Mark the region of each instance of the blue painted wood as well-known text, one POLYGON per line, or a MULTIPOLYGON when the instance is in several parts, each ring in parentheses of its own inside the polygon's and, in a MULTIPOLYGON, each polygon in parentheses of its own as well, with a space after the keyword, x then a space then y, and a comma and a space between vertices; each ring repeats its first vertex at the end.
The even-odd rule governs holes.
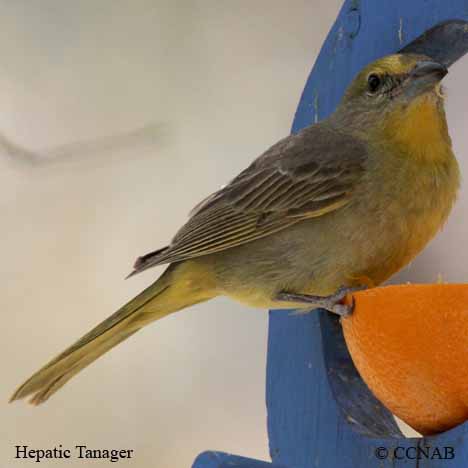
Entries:
POLYGON ((222 452, 207 451, 200 454, 196 459, 191 468, 288 468, 283 465, 279 465, 247 458, 233 455, 222 452))
MULTIPOLYGON (((206 452, 199 456, 193 466, 197 468, 268 468, 341 468, 408 467, 431 468, 440 467, 459 468, 468 466, 467 424, 437 436, 420 439, 403 439, 387 410, 374 398, 360 378, 349 357, 338 321, 323 311, 304 315, 291 315, 286 311, 270 311, 267 374, 267 389, 268 429, 272 464, 216 452, 206 452), (427 445, 431 447, 432 460, 424 459, 427 445), (417 449, 424 449, 421 460, 414 460, 417 449), (440 460, 443 455, 450 459, 440 460)), ((398 51, 410 43, 411 49, 431 54, 441 62, 448 44, 452 53, 445 55, 445 63, 451 64, 468 49, 468 31, 465 25, 453 25, 444 30, 440 29, 435 42, 426 37, 413 43, 417 37, 440 22, 456 18, 468 20, 468 0, 346 0, 327 38, 307 82, 297 110, 292 128, 294 132, 329 115, 337 105, 346 87, 358 70, 371 61, 381 56, 398 51)))
MULTIPOLYGON (((288 311, 271 311, 270 316, 267 375, 267 393, 268 427, 271 457, 274 462, 297 468, 313 467, 338 468, 352 468, 402 466, 415 466, 410 462, 394 465, 384 462, 380 465, 374 455, 376 448, 383 447, 390 449, 398 446, 415 447, 419 441, 408 439, 379 439, 373 440, 361 435, 351 427, 353 419, 348 419, 341 413, 328 382, 328 377, 323 354, 323 343, 321 331, 321 318, 327 320, 329 314, 323 311, 306 315, 288 315, 288 311)), ((343 382, 343 388, 353 391, 351 382, 343 382)))

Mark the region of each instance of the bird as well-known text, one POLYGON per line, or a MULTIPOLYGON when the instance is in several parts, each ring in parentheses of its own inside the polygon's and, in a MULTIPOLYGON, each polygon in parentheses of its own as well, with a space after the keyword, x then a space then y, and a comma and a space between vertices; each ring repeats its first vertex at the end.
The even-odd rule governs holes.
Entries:
POLYGON ((307 312, 318 306, 342 316, 352 313, 352 306, 342 304, 344 296, 355 289, 378 286, 410 262, 443 226, 456 199, 460 181, 460 171, 452 149, 444 108, 444 91, 440 82, 448 72, 446 66, 425 55, 400 52, 380 58, 364 67, 349 85, 335 111, 327 118, 286 137, 272 146, 225 186, 196 205, 169 245, 139 257, 130 276, 162 264, 169 265, 156 281, 35 373, 14 392, 11 401, 29 397, 30 403, 37 405, 44 402, 74 376, 102 355, 150 323, 189 306, 223 295, 254 308, 282 308, 307 312))

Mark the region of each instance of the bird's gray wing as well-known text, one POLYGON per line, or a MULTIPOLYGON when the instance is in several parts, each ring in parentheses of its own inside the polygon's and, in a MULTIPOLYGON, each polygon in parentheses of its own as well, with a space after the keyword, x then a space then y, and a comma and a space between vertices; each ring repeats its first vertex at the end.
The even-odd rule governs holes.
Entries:
POLYGON ((169 246, 139 258, 134 267, 136 273, 158 264, 180 261, 228 249, 269 235, 308 218, 318 217, 342 207, 349 201, 352 192, 362 175, 367 155, 367 147, 361 140, 318 124, 287 137, 274 145, 227 185, 207 198, 194 208, 188 221, 177 233, 169 246))

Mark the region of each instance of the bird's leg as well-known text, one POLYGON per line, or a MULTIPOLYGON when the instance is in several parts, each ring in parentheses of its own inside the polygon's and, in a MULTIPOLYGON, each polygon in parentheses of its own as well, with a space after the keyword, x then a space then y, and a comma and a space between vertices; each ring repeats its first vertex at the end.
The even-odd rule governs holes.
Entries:
POLYGON ((348 287, 342 286, 334 294, 327 296, 321 296, 300 294, 285 292, 280 292, 275 299, 279 301, 312 304, 318 308, 322 308, 326 310, 342 317, 350 315, 354 309, 354 297, 351 305, 342 304, 341 301, 345 298, 347 294, 361 290, 366 289, 366 286, 348 287))

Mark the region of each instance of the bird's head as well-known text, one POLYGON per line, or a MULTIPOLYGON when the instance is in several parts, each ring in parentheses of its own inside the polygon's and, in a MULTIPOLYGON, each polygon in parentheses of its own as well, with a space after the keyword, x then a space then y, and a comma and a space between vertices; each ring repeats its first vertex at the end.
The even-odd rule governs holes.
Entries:
POLYGON ((401 146, 402 150, 417 155, 428 155, 432 152, 427 150, 435 144, 451 144, 447 128, 443 103, 443 94, 440 82, 448 72, 445 66, 432 60, 428 56, 412 54, 396 54, 381 58, 365 67, 355 78, 346 91, 340 104, 332 117, 341 128, 345 128, 367 139, 373 139, 373 135, 380 134, 373 140, 384 141, 390 144, 401 146))
POLYGON ((366 66, 355 78, 347 90, 343 101, 351 101, 360 100, 366 102, 366 106, 381 107, 398 102, 404 102, 408 103, 415 98, 425 93, 432 92, 438 87, 441 80, 448 72, 445 66, 432 60, 428 56, 409 54, 396 54, 381 58, 366 66))
POLYGON ((337 112, 347 114, 355 123, 366 126, 366 123, 372 125, 377 121, 384 119, 385 115, 397 110, 403 111, 426 97, 433 98, 435 102, 442 101, 440 82, 448 71, 445 66, 432 60, 428 56, 412 54, 397 54, 384 57, 373 62, 362 69, 354 79, 346 91, 337 112))

